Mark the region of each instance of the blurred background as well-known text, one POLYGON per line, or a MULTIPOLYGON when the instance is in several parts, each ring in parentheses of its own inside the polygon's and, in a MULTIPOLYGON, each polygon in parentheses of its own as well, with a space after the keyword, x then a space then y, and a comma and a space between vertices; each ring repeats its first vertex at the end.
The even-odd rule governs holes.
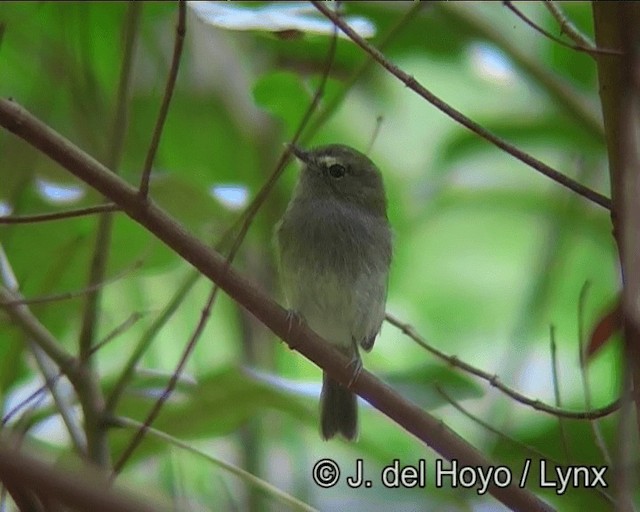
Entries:
MULTIPOLYGON (((383 172, 396 243, 386 311, 413 327, 431 346, 476 366, 534 400, 555 404, 551 338, 554 331, 557 386, 563 408, 587 409, 579 359, 579 301, 583 289, 582 328, 586 334, 616 299, 620 282, 609 213, 550 180, 453 122, 376 64, 348 39, 339 38, 325 92, 301 140, 304 147, 339 141, 369 154, 383 172)), ((321 370, 285 345, 226 295, 221 293, 177 388, 153 425, 172 439, 148 435, 129 460, 118 481, 172 503, 176 510, 298 510, 275 493, 277 488, 320 510, 503 510, 501 504, 472 490, 435 488, 431 473, 437 455, 362 400, 360 442, 321 442, 317 426, 321 370), (315 461, 327 457, 336 460, 348 476, 359 458, 372 477, 396 458, 404 465, 427 460, 427 487, 422 489, 349 489, 343 482, 331 489, 317 488, 310 476, 315 461), (246 470, 241 475, 202 454, 246 470), (188 452, 171 440, 188 443, 200 453, 188 452)), ((327 66, 333 26, 306 4, 251 2, 188 5, 186 37, 176 87, 153 168, 150 196, 195 235, 213 246, 222 240, 275 169, 278 158, 298 127, 327 66)), ((499 2, 361 2, 343 4, 346 18, 393 62, 454 108, 561 172, 608 196, 609 184, 594 58, 541 36, 499 2)), ((0 96, 12 98, 132 184, 138 185, 158 114, 173 53, 178 8, 176 3, 0 3, 0 96)), ((124 323, 125 327, 93 355, 104 396, 109 397, 129 360, 136 367, 112 413, 142 422, 165 387, 199 320, 212 284, 125 215, 116 213, 102 252, 107 259, 96 324, 95 345, 124 323)), ((518 403, 482 381, 433 356, 387 322, 373 350, 363 358, 365 367, 443 421, 498 464, 509 466, 517 477, 526 459, 543 457, 561 464, 606 464, 588 421, 562 420, 518 403), (493 432, 452 405, 450 399, 498 431, 493 432)), ((46 222, 0 225, 0 243, 24 297, 33 298, 85 290, 96 243, 98 215, 46 222)), ((5 416, 4 428, 25 432, 25 442, 55 460, 70 457, 70 438, 50 397, 20 404, 44 383, 21 329, 0 312, 0 409, 5 416)), ((22 215, 61 211, 103 203, 104 199, 56 164, 5 131, 0 131, 0 215, 22 215)), ((256 216, 233 266, 282 303, 272 240, 273 229, 288 201, 299 167, 292 161, 256 216)), ((31 310, 69 352, 76 354, 87 294, 29 306, 31 310)), ((619 346, 612 342, 591 360, 587 374, 593 408, 607 405, 619 395, 619 346)), ((611 502, 598 490, 572 489, 562 496, 531 484, 528 488, 562 510, 610 510, 611 502)), ((558 4, 580 31, 593 38, 591 6, 585 1, 558 4)), ((560 26, 542 2, 516 5, 539 25, 560 37, 560 26)), ((114 461, 131 441, 135 429, 124 427, 109 432, 109 447, 114 461)), ((614 450, 616 415, 597 421, 606 446, 614 450)), ((5 496, 4 510, 14 510, 5 496)))

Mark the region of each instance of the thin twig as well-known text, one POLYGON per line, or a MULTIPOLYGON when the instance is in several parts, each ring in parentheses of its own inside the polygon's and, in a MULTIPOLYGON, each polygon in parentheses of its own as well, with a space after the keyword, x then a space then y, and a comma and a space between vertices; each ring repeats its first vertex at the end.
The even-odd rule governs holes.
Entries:
POLYGON ((524 50, 511 38, 506 36, 507 31, 496 30, 494 21, 481 17, 468 3, 445 2, 439 4, 439 8, 453 18, 451 22, 466 32, 485 40, 503 52, 514 66, 540 87, 549 97, 559 111, 563 111, 573 118, 589 135, 593 143, 602 144, 605 134, 600 112, 594 108, 589 99, 570 82, 566 81, 549 69, 548 65, 524 50))
POLYGON ((379 134, 383 121, 383 117, 384 116, 380 115, 376 117, 376 124, 369 143, 367 146, 367 149, 365 154, 368 154, 371 150, 379 134))
MULTIPOLYGON (((585 403, 585 408, 589 411, 592 407, 591 394, 591 390, 588 378, 588 371, 585 351, 587 342, 584 329, 584 312, 587 294, 590 286, 590 282, 586 281, 580 292, 578 304, 578 346, 580 367, 585 403)), ((607 466, 612 467, 612 461, 610 453, 608 449, 600 428, 600 423, 598 419, 591 419, 589 422, 592 430, 595 442, 607 466)))
MULTIPOLYGON (((129 512, 161 512, 169 509, 148 496, 135 498, 131 492, 106 488, 100 475, 90 467, 83 468, 82 471, 69 471, 57 464, 46 463, 22 450, 16 450, 10 439, 0 441, 0 480, 7 483, 32 491, 46 503, 61 505, 53 510, 80 510, 100 512, 110 511, 129 512)), ((51 511, 51 507, 45 509, 51 511)))
POLYGON ((174 89, 180 64, 186 29, 186 0, 178 0, 178 19, 171 66, 165 87, 164 95, 149 148, 146 157, 139 187, 139 192, 142 198, 148 197, 150 175, 160 141, 174 89))
POLYGON ((33 305, 72 299, 76 297, 83 296, 102 288, 107 285, 117 281, 128 275, 142 266, 142 260, 136 262, 130 267, 124 270, 118 274, 102 282, 89 287, 74 291, 61 293, 38 297, 28 298, 23 297, 9 302, 0 301, 0 307, 12 305, 33 305))
MULTIPOLYGON (((559 382, 559 374, 557 358, 557 347, 555 337, 555 326, 551 325, 550 328, 550 354, 551 360, 552 378, 554 393, 555 404, 557 408, 562 408, 562 403, 559 382)), ((558 419, 560 434, 564 455, 564 464, 570 464, 570 460, 569 451, 565 421, 564 417, 558 417, 558 419)))
POLYGON ((130 381, 134 373, 136 366, 161 328, 166 324, 182 303, 186 295, 197 281, 200 276, 199 272, 191 272, 185 281, 178 289, 167 305, 160 314, 146 330, 141 337, 120 374, 107 399, 106 406, 106 415, 111 416, 114 412, 117 405, 123 393, 130 381))
POLYGON ((385 319, 421 346, 437 357, 445 361, 452 366, 478 377, 486 381, 492 386, 498 389, 515 400, 534 409, 542 411, 555 416, 576 419, 587 419, 604 417, 618 410, 620 405, 619 400, 602 408, 588 411, 571 411, 551 406, 540 401, 531 399, 512 389, 502 383, 497 375, 492 375, 486 372, 460 360, 455 356, 449 356, 428 344, 416 331, 411 325, 402 322, 387 312, 385 319))
MULTIPOLYGON (((144 422, 145 428, 151 425, 159 413, 162 407, 173 391, 188 359, 192 352, 209 318, 211 309, 219 291, 219 286, 215 284, 206 305, 202 312, 200 321, 188 343, 174 372, 162 395, 156 402, 144 422)), ((235 239, 225 262, 226 267, 230 266, 250 226, 253 219, 284 169, 284 165, 290 153, 290 147, 287 145, 273 173, 244 212, 243 223, 239 232, 235 239)), ((304 129, 321 98, 334 60, 337 41, 337 33, 334 27, 334 34, 330 45, 325 72, 316 92, 292 139, 292 143, 295 143, 304 129)), ((145 429, 141 427, 138 431, 114 465, 112 478, 115 478, 141 441, 145 433, 145 429)))
MULTIPOLYGON (((92 355, 117 337, 138 321, 143 316, 138 313, 134 313, 123 322, 117 326, 92 348, 92 355)), ((10 409, 2 418, 0 422, 0 426, 4 426, 22 409, 30 404, 34 400, 42 396, 47 387, 46 385, 41 386, 10 409)), ((51 377, 51 384, 55 385, 59 379, 64 375, 60 371, 51 377)))
POLYGON ((217 295, 219 287, 214 285, 204 308, 201 313, 200 319, 185 348, 182 353, 179 361, 169 381, 162 394, 154 404, 151 410, 147 415, 143 424, 136 432, 134 436, 113 466, 112 479, 114 479, 121 471, 128 460, 142 440, 147 430, 156 419, 161 409, 174 390, 190 356, 195 348, 210 316, 211 310, 217 295))
POLYGON ((557 461, 533 447, 499 430, 470 412, 446 392, 444 390, 439 384, 435 384, 435 389, 447 402, 464 415, 487 430, 533 454, 542 459, 547 460, 560 467, 561 463, 557 461))
POLYGON ((560 33, 565 34, 579 46, 590 48, 596 48, 595 43, 591 40, 576 27, 565 15, 556 1, 546 0, 542 0, 543 4, 560 24, 560 33))
MULTIPOLYGON (((73 386, 82 408, 85 421, 85 432, 87 436, 87 444, 88 456, 96 462, 103 459, 91 453, 91 447, 87 423, 94 423, 93 427, 97 428, 101 424, 103 405, 102 395, 97 380, 97 376, 91 371, 79 364, 78 360, 68 353, 58 341, 32 314, 26 306, 21 305, 6 306, 5 310, 13 322, 20 327, 31 340, 35 343, 55 362, 62 372, 66 375, 73 386)), ((15 294, 0 285, 0 299, 9 302, 16 298, 15 294)))
POLYGON ((318 511, 316 509, 288 494, 276 488, 267 482, 244 470, 236 466, 223 461, 204 452, 186 443, 181 440, 155 428, 147 426, 130 418, 119 417, 114 419, 116 424, 132 429, 142 429, 159 439, 178 447, 206 460, 230 473, 235 475, 247 484, 261 491, 268 496, 279 500, 288 506, 286 510, 300 510, 310 512, 318 511))
POLYGON ((120 211, 118 206, 112 203, 107 204, 52 213, 42 214, 7 216, 0 216, 0 224, 10 224, 31 223, 60 220, 99 213, 120 211))
MULTIPOLYGON (((117 173, 122 154, 125 137, 128 125, 128 99, 132 73, 134 53, 141 19, 142 3, 134 2, 128 5, 124 26, 125 42, 112 129, 111 145, 107 157, 107 165, 113 172, 117 173)), ((102 467, 107 467, 109 460, 109 452, 106 433, 102 419, 104 400, 101 393, 97 401, 84 404, 91 408, 85 411, 85 430, 87 435, 88 453, 90 460, 102 467)), ((101 297, 100 289, 90 292, 87 296, 78 343, 79 347, 79 359, 87 374, 93 374, 93 363, 90 357, 98 321, 99 302, 101 297)), ((91 287, 104 281, 110 248, 113 223, 113 214, 104 212, 99 219, 95 245, 89 273, 88 286, 91 287)))
POLYGON ((0 285, 0 301, 7 304, 3 307, 13 321, 18 325, 22 326, 24 331, 29 335, 60 368, 67 375, 77 373, 77 363, 74 357, 68 352, 63 347, 49 332, 45 330, 39 322, 33 316, 27 307, 19 304, 13 305, 15 300, 20 298, 17 294, 0 285))
POLYGON ((86 438, 70 401, 59 389, 56 385, 59 378, 59 374, 52 361, 36 343, 30 341, 29 344, 39 369, 45 381, 44 385, 49 391, 54 401, 57 410, 68 432, 73 445, 77 453, 81 456, 87 456, 86 438))
POLYGON ((275 170, 271 174, 266 182, 258 192, 253 200, 242 214, 243 221, 239 231, 233 242, 227 258, 228 263, 232 262, 239 248, 242 243, 255 216, 282 174, 285 166, 291 154, 291 145, 295 145, 309 122, 319 103, 324 94, 325 87, 334 61, 337 44, 337 31, 334 26, 334 33, 330 43, 324 72, 321 80, 310 103, 305 112, 289 144, 285 145, 285 148, 275 166, 275 170))
MULTIPOLYGON (((62 419, 66 427, 73 445, 76 451, 80 455, 86 455, 86 440, 79 422, 78 422, 66 396, 56 387, 56 369, 53 361, 35 341, 28 339, 28 345, 45 382, 44 387, 48 388, 51 396, 62 419)), ((15 295, 20 286, 12 266, 2 246, 0 246, 0 265, 4 279, 4 283, 15 295)))
MULTIPOLYGON (((534 447, 524 443, 513 437, 497 429, 471 413, 462 406, 449 395, 437 384, 435 388, 451 405, 463 414, 489 431, 535 455, 540 458, 557 466, 562 466, 560 462, 541 452, 534 447)), ((598 486, 595 486, 595 491, 599 493, 602 497, 610 503, 614 503, 613 497, 598 486)))
POLYGON ((403 71, 390 61, 378 50, 361 37, 353 30, 338 16, 321 2, 316 0, 311 0, 313 5, 336 25, 356 44, 375 59, 382 66, 407 86, 438 109, 468 129, 554 181, 606 209, 611 210, 611 200, 605 196, 581 184, 502 139, 455 109, 428 90, 413 77, 403 71))
POLYGON ((570 44, 555 36, 544 29, 531 20, 521 11, 513 5, 511 1, 505 0, 502 3, 518 17, 528 25, 538 32, 557 43, 567 48, 586 53, 591 57, 595 59, 597 54, 612 55, 621 55, 621 52, 616 50, 600 49, 593 46, 576 45, 570 44))
MULTIPOLYGON (((365 59, 353 73, 343 83, 339 93, 335 95, 319 109, 317 114, 301 138, 304 144, 321 127, 344 100, 346 96, 351 90, 356 82, 372 67, 375 62, 370 55, 366 55, 365 59)), ((403 32, 409 22, 416 18, 420 10, 428 4, 424 2, 413 2, 410 8, 407 9, 393 26, 388 29, 387 33, 381 36, 379 44, 380 50, 384 49, 387 45, 391 43, 395 37, 403 32)))
POLYGON ((110 332, 100 341, 94 344, 92 348, 91 355, 93 355, 106 345, 125 332, 139 321, 143 316, 143 314, 139 312, 134 312, 126 319, 117 326, 110 332))
MULTIPOLYGON (((141 201, 138 191, 103 165, 14 101, 0 98, 0 125, 44 154, 81 180, 122 207, 124 213, 164 243, 213 282, 217 283, 232 299, 240 304, 292 348, 324 370, 333 378, 345 386, 351 383, 353 391, 441 456, 449 460, 456 459, 461 465, 488 468, 492 462, 439 419, 402 396, 365 369, 352 382, 353 372, 348 363, 348 358, 333 348, 306 325, 291 322, 287 311, 273 300, 258 287, 230 266, 222 255, 185 231, 184 227, 151 201, 141 201)), ((488 492, 509 508, 525 511, 542 511, 553 510, 550 506, 528 489, 515 486, 505 488, 489 483, 488 492)))

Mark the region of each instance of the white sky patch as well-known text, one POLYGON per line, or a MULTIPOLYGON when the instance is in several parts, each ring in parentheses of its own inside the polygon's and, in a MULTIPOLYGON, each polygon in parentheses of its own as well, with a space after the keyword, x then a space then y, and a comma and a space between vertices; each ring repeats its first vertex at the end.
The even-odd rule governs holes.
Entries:
POLYGON ((515 74, 514 69, 510 61, 506 55, 498 49, 491 45, 484 43, 473 43, 468 49, 471 62, 473 68, 476 73, 483 78, 492 81, 502 83, 508 83, 514 80, 515 74))
POLYGON ((212 187, 210 192, 212 196, 218 200, 222 205, 231 210, 240 210, 247 204, 249 196, 249 191, 245 186, 238 184, 226 184, 222 185, 216 185, 212 187))
MULTIPOLYGON (((326 18, 311 5, 307 3, 297 2, 279 2, 257 7, 242 6, 223 2, 213 2, 189 1, 188 4, 198 17, 206 23, 223 29, 244 31, 257 30, 272 32, 278 32, 290 30, 296 30, 308 33, 332 35, 334 29, 331 21, 326 18)), ((367 19, 359 16, 344 16, 344 21, 356 32, 365 39, 375 36, 375 25, 367 19)), ((347 37, 338 29, 338 37, 347 37)))
POLYGON ((40 178, 36 179, 36 187, 41 196, 50 203, 55 204, 67 204, 76 202, 85 195, 85 191, 80 185, 66 184, 59 184, 40 178))
POLYGON ((13 209, 9 203, 3 200, 0 200, 0 216, 7 216, 11 214, 13 210, 13 209))

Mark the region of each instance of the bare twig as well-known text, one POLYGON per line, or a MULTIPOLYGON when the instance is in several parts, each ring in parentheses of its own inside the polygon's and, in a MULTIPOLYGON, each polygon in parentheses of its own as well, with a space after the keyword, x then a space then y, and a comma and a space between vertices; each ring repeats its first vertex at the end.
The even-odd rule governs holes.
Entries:
MULTIPOLYGON (((56 377, 57 370, 54 366, 54 362, 37 343, 29 339, 28 344, 45 382, 44 387, 48 388, 58 411, 66 427, 73 445, 76 451, 80 455, 86 455, 86 440, 81 427, 74 414, 67 398, 56 386, 57 376, 56 377)), ((16 295, 20 287, 17 278, 11 265, 1 245, 0 248, 0 265, 6 286, 16 295)))
POLYGON ((528 52, 524 51, 510 38, 506 36, 507 31, 496 30, 493 22, 483 19, 468 3, 447 2, 439 4, 439 8, 454 18, 453 22, 467 32, 474 33, 496 47, 505 54, 514 65, 518 69, 540 87, 549 97, 559 111, 564 111, 576 121, 581 127, 585 129, 594 143, 600 144, 604 136, 604 129, 600 115, 593 107, 590 102, 575 86, 558 76, 544 63, 528 52))
POLYGON ((72 210, 45 214, 6 216, 0 216, 0 224, 34 223, 38 222, 60 220, 81 216, 107 212, 114 212, 119 210, 118 206, 112 203, 100 205, 72 210))
POLYGON ((210 316, 211 310, 219 289, 220 288, 214 285, 211 291, 206 304, 201 313, 200 319, 184 350, 176 367, 165 389, 148 414, 142 426, 138 429, 129 443, 114 465, 113 470, 112 479, 117 476, 142 440, 147 430, 155 420, 164 404, 170 396, 175 388, 188 360, 194 349, 203 331, 210 316))
POLYGON ((171 101, 175 85, 180 64, 186 29, 186 0, 178 0, 178 19, 172 59, 171 65, 165 88, 164 96, 153 133, 152 139, 146 157, 139 187, 140 195, 145 198, 148 196, 150 175, 159 144, 171 101))
MULTIPOLYGON (((103 399, 96 377, 93 372, 79 364, 78 360, 68 353, 44 326, 34 317, 25 305, 8 305, 5 309, 12 321, 22 329, 30 339, 40 347, 56 364, 69 379, 75 390, 82 408, 85 421, 85 432, 87 436, 87 448, 89 457, 93 460, 99 460, 90 454, 89 433, 87 423, 95 423, 92 427, 96 429, 101 426, 102 421, 103 399)), ((0 299, 9 303, 16 298, 16 295, 0 285, 0 299)))
POLYGON ((376 119, 376 124, 369 143, 367 147, 366 154, 368 154, 371 150, 379 134, 383 121, 383 116, 379 115, 376 119))
POLYGON ((117 326, 110 332, 99 342, 94 344, 92 348, 91 355, 95 354, 97 352, 103 347, 125 332, 139 321, 143 316, 143 314, 139 312, 134 312, 127 318, 117 326))
POLYGON ((621 412, 619 416, 615 470, 615 485, 618 501, 618 511, 634 510, 634 495, 638 472, 638 458, 637 443, 640 430, 640 311, 638 307, 640 300, 640 219, 640 172, 640 143, 638 139, 640 112, 640 55, 639 48, 640 4, 633 2, 610 2, 605 6, 593 1, 594 26, 597 46, 620 48, 625 55, 621 58, 597 56, 599 91, 604 121, 607 132, 607 144, 613 204, 614 235, 617 243, 623 280, 621 307, 624 338, 624 377, 622 381, 621 412), (632 408, 635 404, 635 415, 632 408))
MULTIPOLYGON (((123 146, 128 124, 127 116, 129 91, 135 46, 139 29, 142 8, 143 4, 135 2, 129 4, 124 25, 125 42, 112 129, 112 135, 107 164, 113 172, 117 172, 122 154, 123 146)), ((79 360, 86 369, 86 373, 92 373, 92 362, 90 357, 98 321, 98 312, 101 295, 99 288, 87 294, 78 343, 79 347, 79 360)), ((99 219, 96 239, 87 286, 92 287, 104 281, 110 248, 113 223, 113 214, 104 212, 99 219)), ((103 467, 109 464, 109 453, 106 432, 102 421, 104 410, 95 408, 85 410, 85 430, 87 435, 88 453, 90 460, 103 467)), ((101 407, 105 404, 101 395, 99 401, 87 402, 87 406, 101 407)))
POLYGON ((57 365, 66 374, 73 374, 77 372, 77 364, 75 358, 63 348, 61 344, 38 322, 32 315, 26 306, 14 303, 20 298, 13 292, 0 285, 0 300, 7 304, 4 308, 10 318, 23 328, 32 338, 57 365))
MULTIPOLYGON (((188 343, 173 374, 162 395, 156 402, 144 422, 144 427, 149 427, 158 415, 162 407, 173 391, 190 355, 195 347, 205 326, 218 293, 220 287, 215 283, 205 307, 202 312, 200 321, 188 343)), ((281 157, 276 169, 248 207, 244 213, 242 226, 233 243, 226 260, 226 266, 230 265, 241 245, 254 217, 281 174, 290 152, 289 146, 287 146, 281 157)), ((335 28, 334 35, 331 41, 324 75, 308 108, 303 117, 293 138, 293 144, 298 139, 322 97, 335 55, 337 40, 335 28)), ((142 440, 146 429, 140 428, 114 466, 113 475, 117 475, 142 440)), ((122 388, 118 391, 122 393, 122 388)))
MULTIPOLYGON (((326 121, 342 102, 354 85, 373 65, 375 61, 368 55, 366 55, 365 61, 345 80, 339 93, 335 95, 319 109, 318 113, 310 124, 302 137, 303 143, 307 141, 326 121)), ((421 9, 427 5, 425 2, 414 2, 398 20, 394 25, 389 28, 387 33, 380 37, 379 47, 382 51, 393 39, 405 29, 408 23, 415 19, 421 9)))
POLYGON ((298 510, 310 512, 318 511, 316 509, 290 495, 283 492, 261 479, 237 466, 227 463, 204 452, 164 432, 145 425, 132 419, 123 417, 119 417, 114 419, 118 425, 133 429, 143 429, 150 434, 168 443, 206 460, 230 473, 235 475, 251 486, 265 493, 266 495, 278 500, 287 505, 287 510, 298 510))
POLYGON ((554 460, 546 454, 533 447, 522 442, 515 438, 510 436, 489 424, 466 409, 443 389, 440 385, 435 385, 436 390, 447 402, 464 415, 487 430, 523 449, 530 453, 535 455, 541 459, 548 460, 559 466, 560 462, 554 460))
POLYGON ((289 144, 285 145, 285 148, 275 166, 275 170, 271 174, 266 182, 257 193, 254 199, 249 205, 243 213, 242 219, 242 224, 238 233, 235 238, 226 261, 232 262, 255 216, 280 177, 291 154, 290 146, 295 145, 309 122, 319 103, 323 95, 330 72, 334 61, 337 43, 337 35, 335 27, 334 34, 331 40, 327 56, 327 60, 322 78, 289 144))
POLYGON ((497 375, 492 375, 467 363, 462 361, 455 356, 449 356, 428 344, 416 331, 411 325, 402 322, 387 312, 385 319, 390 323, 399 329, 421 346, 437 357, 445 361, 452 366, 460 369, 468 373, 476 376, 486 381, 492 386, 498 389, 518 402, 528 406, 532 408, 555 416, 576 419, 587 419, 603 417, 615 412, 619 407, 618 400, 602 408, 588 411, 571 411, 548 405, 538 400, 533 400, 510 388, 501 382, 497 375))
MULTIPOLYGON (((615 50, 603 49, 597 48, 592 45, 586 45, 580 44, 574 45, 566 42, 550 33, 538 25, 530 19, 516 7, 515 7, 511 1, 503 0, 504 5, 529 26, 546 37, 563 46, 578 51, 583 52, 594 58, 596 54, 611 55, 621 55, 621 51, 615 50)), ((550 2, 545 1, 545 4, 550 2)))
POLYGON ((595 44, 572 23, 566 16, 556 1, 548 0, 542 0, 543 4, 557 21, 560 25, 560 33, 565 34, 579 46, 590 48, 595 48, 595 44))
MULTIPOLYGON (((550 351, 552 375, 555 403, 557 408, 562 408, 562 403, 559 384, 559 375, 557 357, 557 348, 555 338, 555 326, 551 325, 550 328, 550 351)), ((558 417, 560 433, 564 455, 564 464, 570 464, 570 460, 565 421, 563 417, 558 417)))
MULTIPOLYGON (((436 390, 455 408, 460 412, 489 431, 540 458, 552 463, 557 466, 562 466, 560 462, 541 452, 534 447, 524 443, 515 438, 510 436, 477 417, 467 410, 449 395, 438 385, 436 385, 436 390)), ((597 485, 594 490, 600 494, 603 499, 607 500, 610 504, 614 503, 613 497, 597 485)))
MULTIPOLYGON (((578 306, 578 346, 581 376, 585 402, 585 407, 588 411, 592 408, 591 393, 588 377, 588 371, 586 357, 586 347, 587 341, 584 331, 584 311, 588 289, 591 285, 587 280, 580 291, 578 306)), ((612 467, 612 460, 600 428, 599 420, 595 419, 591 419, 590 424, 594 437, 595 442, 607 466, 612 467)))
POLYGON ((40 297, 26 298, 22 297, 10 302, 0 301, 0 306, 18 305, 22 304, 27 305, 39 304, 58 301, 67 300, 77 297, 82 296, 95 291, 128 275, 133 271, 137 269, 142 265, 142 261, 137 261, 130 267, 121 272, 117 275, 110 278, 102 282, 80 290, 69 292, 64 292, 40 297))
POLYGON ((495 135, 445 102, 428 90, 413 77, 403 71, 390 61, 386 57, 349 27, 343 20, 321 2, 314 0, 310 2, 324 15, 340 28, 350 39, 371 56, 382 66, 408 87, 441 111, 468 129, 554 181, 606 209, 611 209, 611 202, 609 198, 579 183, 495 135))
MULTIPOLYGON (((134 313, 127 318, 124 322, 117 326, 92 348, 92 354, 99 350, 129 328, 143 316, 138 313, 134 313)), ((28 406, 34 400, 42 396, 48 385, 43 385, 12 407, 2 418, 0 422, 0 426, 6 425, 11 419, 16 414, 22 409, 28 406)), ((50 381, 53 386, 64 375, 61 371, 56 374, 51 376, 50 381)))
MULTIPOLYGON (((138 191, 90 156, 12 101, 0 98, 0 125, 41 151, 73 174, 122 207, 124 213, 144 227, 214 282, 283 340, 344 385, 352 384, 352 390, 449 461, 455 458, 462 465, 489 467, 492 463, 440 420, 404 398, 366 370, 362 370, 357 379, 352 383, 353 372, 346 358, 304 324, 291 323, 287 312, 231 267, 224 257, 187 233, 182 226, 151 201, 141 201, 138 191)), ((552 510, 550 506, 526 489, 515 486, 504 488, 489 484, 488 492, 507 506, 521 510, 552 510)))
MULTIPOLYGON (((10 446, 10 442, 3 440, 0 443, 0 480, 13 485, 19 485, 21 489, 28 489, 44 500, 46 504, 50 499, 56 507, 62 504, 75 510, 89 510, 93 512, 111 512, 115 510, 122 512, 158 512, 169 509, 151 501, 149 497, 142 499, 121 491, 107 488, 103 479, 89 468, 85 468, 81 471, 67 471, 58 465, 52 466, 10 446)), ((49 510, 58 510, 58 508, 46 508, 49 510)))
POLYGON ((112 415, 126 387, 129 383, 139 361, 144 354, 159 331, 177 310, 187 294, 201 275, 197 272, 191 272, 183 284, 176 292, 162 312, 153 322, 143 334, 135 349, 129 358, 115 384, 110 394, 107 399, 106 412, 108 416, 112 415))

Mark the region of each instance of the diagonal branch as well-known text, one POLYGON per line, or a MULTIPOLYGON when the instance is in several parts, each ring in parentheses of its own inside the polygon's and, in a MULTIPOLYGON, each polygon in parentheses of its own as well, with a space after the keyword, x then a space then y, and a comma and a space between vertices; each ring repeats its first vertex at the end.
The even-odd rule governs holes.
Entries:
MULTIPOLYGON (((151 201, 141 200, 137 190, 15 103, 5 99, 0 99, 0 124, 60 164, 73 174, 119 205, 128 216, 143 226, 215 283, 289 345, 326 371, 343 385, 348 385, 353 377, 346 357, 325 342, 306 325, 290 321, 287 311, 229 266, 224 257, 187 232, 182 226, 151 201)), ((489 467, 492 463, 476 449, 438 419, 407 400, 367 371, 363 370, 353 384, 352 390, 445 458, 458 460, 459 465, 489 467)), ((526 489, 514 486, 506 488, 489 485, 489 493, 511 508, 521 510, 552 510, 550 506, 526 489)))
POLYGON ((94 206, 59 212, 41 214, 6 216, 0 216, 0 224, 11 224, 30 223, 60 220, 99 213, 118 211, 118 205, 108 204, 94 206))
POLYGON ((357 45, 361 48, 383 67, 407 86, 442 112, 473 132, 554 181, 606 209, 611 209, 611 200, 605 196, 579 183, 497 136, 449 105, 423 86, 412 76, 403 71, 390 61, 378 50, 361 37, 353 30, 336 14, 319 1, 310 2, 324 15, 328 18, 357 45))
POLYGON ((178 11, 178 18, 172 61, 166 85, 163 99, 153 133, 152 140, 146 156, 140 184, 140 196, 147 197, 149 190, 149 182, 153 164, 157 151, 174 90, 180 63, 186 30, 186 0, 179 0, 178 11))

